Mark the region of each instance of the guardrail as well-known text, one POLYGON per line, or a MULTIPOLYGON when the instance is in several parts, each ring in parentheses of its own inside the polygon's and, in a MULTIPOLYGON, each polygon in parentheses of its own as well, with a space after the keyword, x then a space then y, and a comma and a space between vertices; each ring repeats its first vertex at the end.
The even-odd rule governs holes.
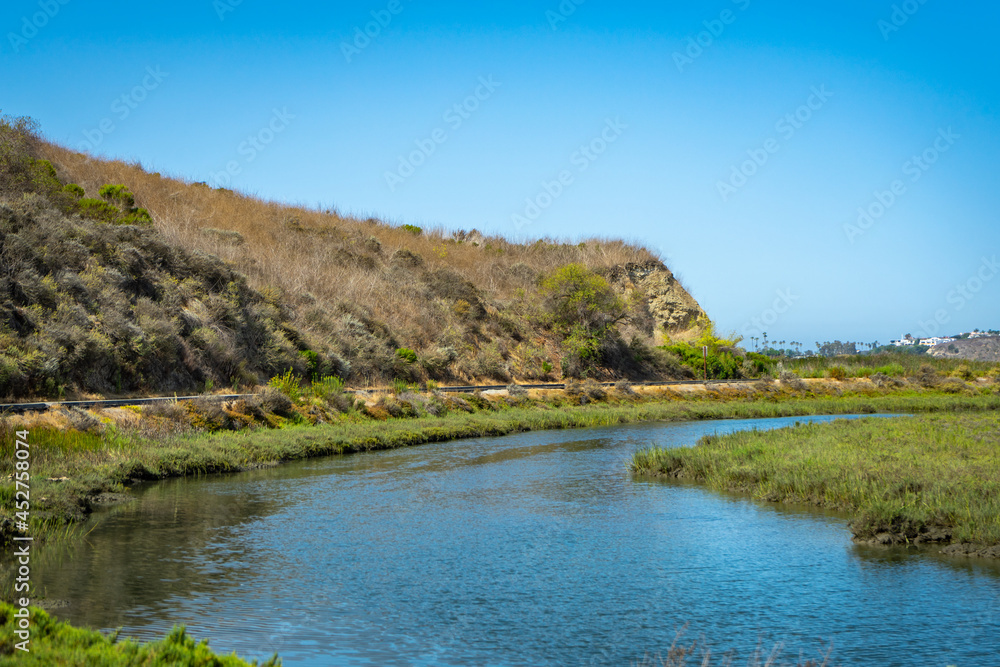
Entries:
POLYGON ((110 407, 117 407, 138 406, 162 402, 179 401, 186 401, 198 399, 221 400, 219 401, 234 400, 255 396, 255 394, 231 394, 229 395, 205 395, 177 397, 178 396, 125 399, 107 399, 26 403, 8 404, 0 404, 0 413, 7 412, 21 412, 40 411, 60 407, 83 409, 97 407, 105 408, 110 407))
MULTIPOLYGON (((238 394, 216 395, 207 395, 139 398, 129 399, 105 399, 70 401, 48 401, 28 403, 0 404, 0 413, 19 413, 39 411, 62 407, 83 409, 138 406, 163 402, 196 400, 201 399, 224 401, 250 398, 258 394, 238 394)), ((737 384, 757 381, 753 380, 688 380, 676 381, 634 382, 632 386, 661 386, 715 384, 737 384)), ((471 393, 476 391, 505 390, 509 385, 463 385, 459 386, 438 387, 436 391, 455 393, 471 393)), ((525 389, 565 389, 566 383, 547 383, 543 384, 525 384, 517 385, 525 389)), ((389 391, 389 388, 348 389, 344 391, 369 393, 389 391)), ((615 386, 616 382, 601 382, 600 386, 611 387, 615 386)))

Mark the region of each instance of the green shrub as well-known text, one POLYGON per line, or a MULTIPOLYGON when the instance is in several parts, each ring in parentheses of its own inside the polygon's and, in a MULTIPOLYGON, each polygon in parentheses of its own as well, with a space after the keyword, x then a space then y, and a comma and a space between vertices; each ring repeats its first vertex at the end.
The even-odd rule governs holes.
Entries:
POLYGON ((968 364, 961 364, 952 372, 952 376, 968 381, 975 380, 976 375, 969 366, 968 364))
POLYGON ((237 231, 210 227, 207 227, 200 230, 203 235, 216 238, 218 240, 227 242, 233 245, 242 245, 246 242, 243 235, 237 231))
POLYGON ((574 263, 561 267, 542 280, 541 289, 548 320, 562 337, 564 354, 562 363, 564 375, 575 376, 585 375, 602 362, 602 349, 613 335, 615 325, 627 316, 627 305, 604 278, 582 264, 574 263))
POLYGON ((120 211, 115 207, 103 200, 91 198, 82 198, 77 201, 77 210, 82 216, 105 223, 114 224, 118 219, 120 215, 120 211))
POLYGON ((840 381, 846 379, 847 375, 846 371, 843 366, 836 365, 828 368, 827 373, 828 377, 832 379, 840 381))
POLYGON ((765 355, 753 352, 749 352, 745 355, 744 366, 744 370, 749 372, 744 372, 744 377, 758 377, 763 374, 769 372, 776 361, 765 355))
POLYGON ((63 191, 72 196, 78 200, 84 197, 85 193, 84 189, 80 186, 74 183, 70 183, 63 187, 63 191))
POLYGON ((289 368, 283 375, 272 377, 269 381, 269 386, 273 387, 289 398, 292 402, 298 402, 302 397, 301 381, 299 377, 295 375, 293 369, 289 368))
POLYGON ((299 353, 302 358, 305 362, 308 368, 308 373, 310 377, 316 377, 319 371, 320 359, 318 354, 312 350, 306 350, 299 353))
POLYGON ((149 225, 153 222, 150 214, 146 208, 138 208, 127 214, 120 217, 117 224, 126 225, 149 225))
POLYGON ((731 339, 719 338, 715 332, 715 326, 710 320, 701 321, 702 333, 696 341, 667 345, 660 348, 676 355, 682 364, 693 370, 696 377, 703 377, 707 368, 703 348, 708 347, 707 366, 708 377, 712 379, 736 379, 747 377, 751 371, 762 375, 775 363, 763 355, 749 353, 745 358, 737 346, 740 339, 735 336, 731 339))
MULTIPOLYGON (((743 358, 728 350, 713 350, 710 347, 707 362, 707 370, 709 379, 737 379, 743 377, 743 358)), ((706 364, 702 347, 693 345, 689 343, 681 343, 663 347, 664 350, 675 354, 680 358, 681 363, 693 370, 696 377, 701 377, 705 374, 706 364)))
POLYGON ((542 281, 541 286, 548 310, 555 325, 567 331, 580 326, 590 334, 601 334, 626 316, 626 304, 611 287, 605 278, 597 274, 582 264, 575 263, 566 265, 556 270, 542 281))
POLYGON ((123 210, 132 210, 135 206, 135 198, 125 185, 117 185, 107 184, 99 188, 98 192, 101 198, 123 210))
POLYGON ((887 376, 894 377, 899 377, 905 375, 905 369, 900 363, 891 363, 890 364, 884 365, 874 369, 876 373, 880 373, 887 376))
POLYGON ((152 219, 148 210, 144 208, 136 208, 134 196, 124 185, 104 185, 99 189, 100 199, 82 197, 83 191, 79 186, 71 185, 64 188, 69 195, 77 198, 74 209, 81 215, 105 223, 123 225, 152 225, 152 219))
POLYGON ((325 400, 333 396, 339 395, 344 391, 345 383, 342 378, 335 376, 324 376, 323 378, 313 381, 311 387, 312 394, 316 397, 325 400))
POLYGON ((400 228, 416 236, 422 235, 422 228, 411 224, 405 224, 400 228))
POLYGON ((397 357, 409 364, 417 363, 417 355, 415 351, 411 349, 407 348, 398 348, 396 352, 397 357))
POLYGON ((588 370, 598 365, 601 360, 601 337, 588 331, 585 327, 579 325, 572 328, 570 334, 563 340, 563 371, 564 375, 575 377, 585 375, 588 370))

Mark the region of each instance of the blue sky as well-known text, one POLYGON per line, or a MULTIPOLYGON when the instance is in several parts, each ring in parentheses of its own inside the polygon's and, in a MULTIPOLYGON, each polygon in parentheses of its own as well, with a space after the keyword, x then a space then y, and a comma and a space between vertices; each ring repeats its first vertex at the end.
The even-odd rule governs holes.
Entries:
POLYGON ((993 47, 1000 10, 994 3, 848 1, 818 4, 749 0, 682 3, 539 2, 471 3, 389 0, 280 5, 254 0, 203 0, 156 4, 70 0, 9 0, 0 11, 0 110, 35 117, 50 140, 140 162, 153 171, 230 186, 265 198, 432 227, 478 229, 519 238, 625 237, 658 251, 723 330, 813 345, 816 340, 886 341, 901 336, 1000 328, 1000 211, 997 50, 993 47))

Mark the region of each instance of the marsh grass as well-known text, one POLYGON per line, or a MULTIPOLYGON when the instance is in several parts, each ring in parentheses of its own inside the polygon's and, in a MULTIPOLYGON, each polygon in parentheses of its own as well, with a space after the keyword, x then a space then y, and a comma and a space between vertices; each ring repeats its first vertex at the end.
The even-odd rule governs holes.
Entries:
MULTIPOLYGON (((142 425, 130 428, 106 425, 102 435, 32 428, 32 492, 34 513, 56 528, 89 512, 91 498, 103 493, 119 493, 138 480, 239 471, 302 458, 386 449, 473 437, 498 436, 525 431, 606 426, 645 421, 672 421, 885 412, 903 413, 954 410, 1000 410, 1000 395, 954 396, 930 393, 909 395, 857 396, 763 400, 725 398, 721 400, 682 400, 662 392, 653 400, 617 400, 615 391, 602 402, 591 400, 585 406, 562 397, 545 402, 520 397, 495 403, 480 397, 424 397, 419 401, 412 395, 390 396, 370 409, 332 415, 329 423, 314 425, 284 419, 282 428, 214 432, 165 428, 153 439, 142 425)), ((12 427, 5 424, 0 450, 0 475, 10 475, 14 439, 6 435, 12 427)), ((13 485, 8 478, 0 488, 0 499, 12 493, 13 485)))
MULTIPOLYGON (((545 400, 522 397, 490 400, 483 396, 420 395, 407 394, 383 396, 376 404, 330 415, 330 421, 318 424, 266 415, 272 426, 208 432, 191 428, 162 428, 151 438, 146 419, 129 427, 106 424, 102 435, 32 428, 31 496, 32 510, 29 532, 40 546, 56 535, 73 537, 67 527, 75 526, 102 502, 127 499, 129 488, 140 481, 243 471, 304 458, 381 450, 474 437, 501 436, 525 431, 610 426, 635 422, 765 418, 818 414, 897 413, 956 411, 980 412, 1000 410, 1000 395, 951 395, 932 392, 809 398, 741 398, 718 393, 710 398, 692 400, 668 389, 624 399, 620 392, 606 392, 601 402, 582 395, 572 398, 557 394, 545 400)), ((0 542, 13 538, 13 438, 0 432, 0 542)), ((0 551, 0 592, 10 592, 12 566, 9 549, 0 551)), ((0 423, 0 431, 12 429, 11 423, 0 423)), ((313 406, 300 406, 298 410, 313 411, 313 406)), ((276 397, 288 398, 272 389, 276 397)), ((651 458, 646 469, 657 463, 651 458)))
MULTIPOLYGON (((54 619, 41 609, 29 607, 29 624, 31 633, 30 652, 16 651, 15 644, 22 640, 15 633, 18 620, 14 617, 15 607, 0 601, 0 664, 14 664, 32 667, 49 667, 53 665, 100 665, 110 667, 133 665, 165 666, 184 665, 202 665, 216 667, 249 667, 258 663, 245 661, 233 654, 226 656, 216 654, 210 649, 206 640, 198 642, 187 633, 183 626, 175 627, 164 639, 143 644, 127 639, 119 639, 117 631, 108 636, 93 630, 77 628, 54 619), (17 660, 12 657, 17 652, 17 660)), ((260 666, 273 667, 281 664, 276 656, 260 666)))
POLYGON ((916 354, 883 352, 869 355, 856 355, 829 357, 782 358, 781 362, 784 368, 803 378, 814 378, 831 377, 831 370, 837 375, 837 369, 843 369, 845 377, 870 377, 880 373, 889 377, 915 377, 925 374, 929 371, 944 377, 948 376, 969 379, 980 377, 990 377, 997 372, 998 365, 994 362, 973 361, 935 357, 924 354, 916 354))
POLYGON ((1000 544, 1000 416, 994 409, 978 413, 921 415, 894 419, 860 420, 839 420, 826 424, 804 424, 769 432, 749 431, 704 438, 694 447, 671 449, 653 448, 636 452, 630 466, 634 473, 672 476, 699 480, 716 489, 740 491, 766 501, 803 502, 850 511, 853 515, 852 530, 858 539, 893 543, 951 541, 987 546, 1000 544))
MULTIPOLYGON (((578 405, 583 393, 574 399, 557 395, 545 400, 516 397, 517 405, 470 395, 466 397, 431 395, 426 402, 448 407, 437 416, 425 407, 421 417, 372 419, 359 410, 337 415, 337 422, 314 426, 286 421, 283 428, 204 433, 187 429, 164 428, 152 439, 142 420, 132 430, 107 424, 102 435, 65 430, 32 429, 32 534, 38 546, 83 539, 82 520, 102 494, 124 494, 136 481, 247 470, 295 459, 393 448, 472 437, 497 436, 532 430, 611 426, 640 421, 678 421, 851 413, 968 411, 963 417, 991 424, 995 435, 999 395, 950 395, 931 392, 803 398, 786 395, 770 386, 764 398, 734 397, 718 391, 709 398, 694 401, 668 389, 620 400, 623 391, 605 392, 604 401, 578 405)), ((10 479, 13 443, 10 422, 0 421, 0 503, 8 509, 13 488, 10 479)), ((0 592, 11 595, 11 562, 4 561, 0 592)), ((684 665, 694 654, 674 652, 671 665, 684 665)), ((647 469, 659 463, 657 457, 650 453, 647 469)), ((990 518, 977 516, 977 521, 988 528, 990 518)), ((416 399, 404 393, 392 400, 416 399)), ((107 648, 86 639, 99 652, 107 648)), ((985 484, 981 493, 997 493, 985 484)), ((106 664, 117 664, 109 652, 106 664)), ((34 664, 59 664, 43 661, 34 664)))

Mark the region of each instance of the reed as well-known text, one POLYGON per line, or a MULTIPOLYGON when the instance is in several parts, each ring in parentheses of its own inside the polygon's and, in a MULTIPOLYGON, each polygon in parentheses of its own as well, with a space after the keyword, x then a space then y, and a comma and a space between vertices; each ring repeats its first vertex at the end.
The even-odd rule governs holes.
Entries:
POLYGON ((917 415, 895 419, 839 420, 824 424, 807 424, 766 432, 756 430, 703 438, 696 446, 676 449, 648 448, 635 453, 630 466, 635 474, 671 476, 698 480, 715 489, 743 492, 763 501, 802 502, 849 511, 854 517, 850 526, 857 540, 884 543, 957 542, 988 548, 1000 543, 1000 414, 992 410, 984 412, 917 415))

